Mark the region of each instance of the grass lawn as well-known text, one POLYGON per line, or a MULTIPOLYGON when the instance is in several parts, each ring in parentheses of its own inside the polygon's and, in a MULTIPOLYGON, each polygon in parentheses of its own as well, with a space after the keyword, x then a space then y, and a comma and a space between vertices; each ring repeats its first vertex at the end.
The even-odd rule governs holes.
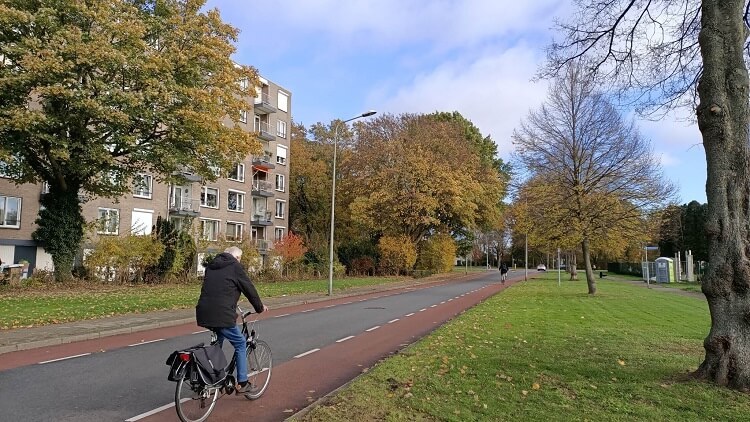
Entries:
POLYGON ((675 288, 687 291, 696 292, 701 293, 701 283, 697 282, 677 282, 663 285, 666 287, 675 288))
POLYGON ((747 420, 750 409, 750 396, 703 383, 687 380, 687 373, 696 369, 703 357, 702 341, 710 326, 706 301, 614 281, 598 280, 598 294, 594 297, 587 296, 585 281, 566 282, 558 289, 556 274, 547 274, 537 279, 516 285, 467 312, 401 353, 379 364, 328 401, 301 418, 305 421, 402 420, 498 421, 505 420, 542 421, 709 421, 747 420))
MULTIPOLYGON (((0 329, 25 327, 103 317, 121 314, 186 308, 195 306, 200 290, 200 284, 176 284, 120 286, 85 285, 71 287, 59 286, 34 286, 23 288, 0 287, 0 329)), ((327 292, 328 281, 323 279, 272 283, 255 283, 262 298, 322 292, 327 292)), ((411 280, 403 277, 370 277, 368 278, 356 278, 334 279, 334 290, 343 290, 349 288, 411 280)))

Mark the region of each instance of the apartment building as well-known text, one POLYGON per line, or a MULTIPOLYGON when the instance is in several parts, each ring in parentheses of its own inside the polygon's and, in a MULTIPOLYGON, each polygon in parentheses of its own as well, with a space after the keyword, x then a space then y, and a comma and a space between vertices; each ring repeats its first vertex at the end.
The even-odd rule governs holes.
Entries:
MULTIPOLYGON (((288 225, 289 129, 291 125, 291 91, 261 77, 262 86, 258 88, 255 97, 246 97, 248 108, 242 112, 239 124, 244 130, 257 132, 263 148, 262 154, 246 157, 226 174, 218 174, 214 182, 204 182, 202 178, 190 173, 184 173, 186 182, 180 185, 158 183, 156 175, 144 172, 132 192, 115 200, 96 198, 83 204, 83 214, 87 221, 99 221, 97 235, 150 234, 158 217, 166 218, 181 227, 189 222, 202 238, 210 242, 224 239, 237 242, 250 239, 260 252, 264 261, 274 242, 287 235, 288 225)), ((18 263, 21 259, 30 262, 30 268, 52 269, 51 256, 32 240, 31 233, 35 230, 41 195, 45 195, 45 186, 28 184, 17 186, 7 179, 0 178, 0 258, 3 263, 18 263)))

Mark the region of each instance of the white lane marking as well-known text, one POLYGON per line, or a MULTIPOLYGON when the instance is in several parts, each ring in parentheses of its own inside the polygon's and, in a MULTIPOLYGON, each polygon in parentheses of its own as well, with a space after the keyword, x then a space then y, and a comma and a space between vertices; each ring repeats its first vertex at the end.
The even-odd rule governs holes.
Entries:
POLYGON ((370 332, 375 330, 381 327, 379 326, 375 326, 371 328, 370 328, 364 331, 369 332, 370 332))
POLYGON ((405 317, 409 317, 414 315, 416 313, 408 313, 410 314, 406 314, 405 317))
POLYGON ((344 338, 337 340, 336 339, 336 343, 340 343, 346 341, 355 337, 356 336, 351 335, 344 338))
POLYGON ((331 308, 337 305, 327 305, 329 306, 325 306, 325 308, 331 308))
POLYGON ((431 305, 430 308, 433 308, 437 306, 438 305, 431 305))
POLYGON ((165 340, 162 338, 160 339, 153 340, 147 341, 145 341, 138 343, 128 345, 128 347, 133 347, 148 344, 157 342, 165 340))
MULTIPOLYGON (((174 407, 174 402, 165 405, 157 408, 147 412, 141 414, 125 420, 125 422, 134 422, 152 415, 160 412, 169 408, 174 407)), ((185 398, 180 401, 183 402, 190 399, 189 398, 185 398)))
POLYGON ((293 357, 296 358, 300 358, 308 355, 318 351, 321 350, 318 348, 314 348, 316 349, 313 349, 295 356, 293 357))
POLYGON ((85 354, 81 354, 69 356, 61 358, 44 361, 38 362, 38 364, 44 364, 71 359, 86 356, 92 354, 90 353, 83 353, 85 354))
POLYGON ((440 304, 445 304, 446 302, 447 301, 444 301, 440 302, 440 304))
POLYGON ((274 318, 278 318, 283 317, 291 315, 287 313, 288 314, 283 314, 275 316, 274 318))
POLYGON ((453 300, 455 299, 452 298, 447 301, 449 302, 453 300))
POLYGON ((342 303, 345 305, 353 303, 350 301, 348 302, 342 303))
POLYGON ((312 311, 314 309, 307 309, 309 310, 304 310, 300 312, 303 313, 304 313, 312 311))
POLYGON ((196 331, 192 333, 193 335, 198 334, 204 333, 210 331, 206 329, 207 330, 204 330, 196 331))
POLYGON ((394 319, 388 322, 388 324, 391 324, 400 320, 401 319, 397 318, 395 319, 394 319))
POLYGON ((418 311, 419 312, 427 311, 426 310, 426 308, 423 308, 418 311))
POLYGON ((357 302, 362 302, 368 300, 366 299, 362 299, 357 302))

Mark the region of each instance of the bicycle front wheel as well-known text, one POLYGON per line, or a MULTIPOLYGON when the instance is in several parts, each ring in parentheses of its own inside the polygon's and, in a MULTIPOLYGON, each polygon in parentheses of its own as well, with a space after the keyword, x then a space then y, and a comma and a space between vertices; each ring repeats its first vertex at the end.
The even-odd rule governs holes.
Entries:
POLYGON ((270 347, 265 341, 257 340, 254 348, 251 346, 248 347, 247 357, 248 363, 248 380, 251 384, 251 389, 244 395, 248 400, 255 400, 262 396, 270 383, 272 368, 272 355, 270 347))
POLYGON ((187 375, 177 382, 175 393, 175 406, 178 416, 182 422, 201 422, 207 419, 213 409, 219 396, 219 388, 210 388, 204 385, 199 385, 191 384, 189 377, 187 375))

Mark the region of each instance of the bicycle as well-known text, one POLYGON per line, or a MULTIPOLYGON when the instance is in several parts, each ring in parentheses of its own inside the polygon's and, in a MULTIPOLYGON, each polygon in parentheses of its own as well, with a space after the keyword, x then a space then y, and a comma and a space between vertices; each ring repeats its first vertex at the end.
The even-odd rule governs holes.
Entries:
MULTIPOLYGON (((201 422, 207 419, 219 398, 224 395, 232 395, 238 387, 234 375, 236 365, 236 359, 234 355, 225 369, 226 376, 217 382, 207 384, 201 375, 190 348, 176 353, 179 365, 173 368, 174 377, 177 382, 175 393, 175 406, 178 416, 182 422, 201 422)), ((270 381, 272 369, 272 356, 270 346, 264 341, 258 339, 257 328, 257 319, 251 321, 249 327, 246 318, 254 312, 244 312, 238 305, 238 309, 242 317, 242 333, 245 337, 247 344, 248 380, 253 388, 243 395, 247 400, 254 400, 260 398, 266 390, 270 381)), ((211 339, 211 345, 215 344, 217 340, 216 332, 212 332, 211 339)))

